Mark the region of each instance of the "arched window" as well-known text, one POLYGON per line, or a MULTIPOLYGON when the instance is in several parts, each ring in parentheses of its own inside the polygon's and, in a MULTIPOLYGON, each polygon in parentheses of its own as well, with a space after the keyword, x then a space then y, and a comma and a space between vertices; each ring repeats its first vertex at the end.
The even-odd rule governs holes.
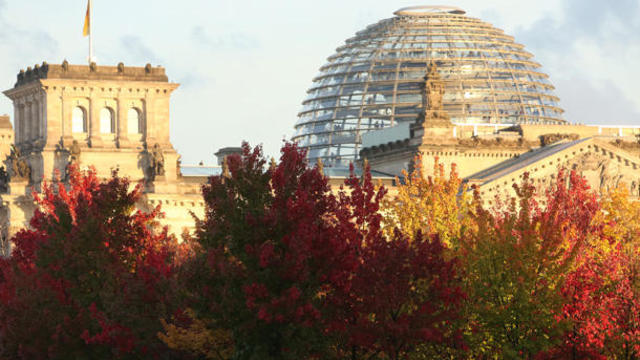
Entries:
POLYGON ((77 106, 72 111, 72 133, 86 133, 86 112, 84 108, 77 106))
POLYGON ((142 134, 144 128, 143 123, 143 119, 140 110, 136 108, 130 108, 127 115, 128 119, 128 134, 142 134))
POLYGON ((111 108, 106 107, 101 109, 100 114, 100 133, 107 134, 116 132, 115 131, 113 111, 111 108))

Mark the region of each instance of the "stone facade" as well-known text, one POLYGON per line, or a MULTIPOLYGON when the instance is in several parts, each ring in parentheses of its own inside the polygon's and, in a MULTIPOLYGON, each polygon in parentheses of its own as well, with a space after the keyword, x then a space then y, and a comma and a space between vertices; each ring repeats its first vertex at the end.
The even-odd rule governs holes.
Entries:
POLYGON ((64 173, 72 145, 77 142, 81 150, 83 163, 94 165, 101 176, 108 176, 112 168, 119 167, 122 173, 136 180, 148 178, 148 157, 151 147, 158 145, 162 150, 166 161, 166 176, 168 180, 175 180, 177 154, 170 143, 169 124, 169 103, 171 94, 179 84, 169 83, 163 68, 148 65, 144 68, 126 67, 121 64, 115 67, 93 65, 88 66, 54 65, 44 64, 20 72, 14 88, 3 92, 14 102, 15 144, 24 153, 29 155, 29 162, 32 168, 32 184, 38 188, 42 180, 55 178, 57 172, 64 173))
POLYGON ((9 115, 0 115, 0 160, 5 158, 6 156, 10 154, 11 146, 14 142, 14 133, 12 124, 11 124, 9 115))
MULTIPOLYGON (((181 233, 183 228, 192 228, 194 223, 191 214, 202 215, 203 205, 199 190, 192 179, 186 183, 179 175, 179 156, 170 142, 170 95, 180 85, 169 82, 164 68, 147 65, 143 67, 127 67, 121 63, 116 66, 70 65, 66 61, 59 66, 45 63, 21 71, 13 88, 3 93, 14 102, 15 151, 28 168, 29 174, 27 178, 10 173, 9 191, 1 196, 6 215, 4 230, 10 234, 27 225, 33 211, 33 203, 30 196, 31 190, 40 191, 43 181, 64 180, 69 166, 74 163, 83 168, 94 167, 99 177, 108 178, 115 169, 135 183, 140 182, 145 186, 146 204, 140 204, 141 208, 160 205, 166 214, 164 221, 176 233, 181 233)), ((18 161, 9 156, 5 162, 7 166, 18 161)), ((199 184, 205 181, 204 175, 195 182, 199 184)), ((3 136, 2 121, 0 117, 0 136, 3 136)), ((0 153, 4 150, 2 141, 0 141, 0 153)))
MULTIPOLYGON (((424 171, 431 172, 435 158, 448 169, 454 163, 460 176, 464 178, 473 178, 476 174, 509 161, 518 161, 528 153, 560 143, 569 143, 579 140, 590 139, 601 147, 605 147, 615 154, 612 158, 622 157, 640 159, 640 146, 633 136, 599 135, 597 127, 578 125, 567 127, 560 125, 528 125, 526 129, 519 126, 489 134, 465 137, 454 137, 452 131, 448 134, 451 144, 441 144, 443 135, 432 141, 416 132, 407 132, 406 138, 368 147, 361 152, 362 158, 366 158, 374 170, 399 176, 403 170, 410 170, 415 156, 421 153, 424 171), (536 136, 531 136, 529 130, 535 130, 536 136)), ((636 128, 622 128, 626 132, 640 131, 636 128)), ((600 186, 594 186, 597 190, 600 186)))
MULTIPOLYGON (((423 171, 428 175, 432 175, 435 158, 448 169, 455 163, 458 174, 470 185, 476 185, 488 199, 501 191, 513 194, 511 185, 520 180, 525 172, 542 188, 550 183, 560 167, 576 170, 586 177, 593 189, 604 191, 620 184, 630 187, 631 196, 640 197, 640 127, 568 125, 521 124, 510 126, 494 125, 454 124, 445 122, 446 116, 441 116, 435 122, 431 114, 441 111, 438 98, 429 93, 434 86, 424 86, 423 111, 414 123, 406 127, 390 128, 364 134, 360 157, 367 160, 373 170, 401 177, 403 170, 411 171, 415 157, 421 154, 423 171)), ((439 78, 429 80, 430 71, 425 78, 426 84, 437 82, 439 78)), ((432 78, 438 74, 433 72, 432 78)))
MULTIPOLYGON (((145 187, 145 194, 138 207, 146 211, 160 205, 166 216, 160 222, 177 235, 194 228, 193 215, 203 217, 205 207, 199 189, 208 177, 197 169, 196 175, 183 176, 180 171, 179 156, 170 142, 169 125, 170 96, 179 84, 170 83, 163 68, 149 65, 143 67, 71 65, 65 62, 60 65, 43 64, 20 72, 15 87, 4 92, 14 103, 15 135, 7 116, 0 116, 0 154, 5 160, 0 172, 0 238, 2 251, 9 251, 8 237, 28 224, 35 208, 31 193, 40 190, 44 181, 64 181, 70 164, 76 164, 82 168, 94 167, 99 177, 108 178, 114 170, 145 187)), ((611 126, 551 125, 453 124, 442 108, 443 83, 433 63, 423 82, 423 109, 415 123, 364 134, 361 158, 369 161, 374 177, 394 194, 395 176, 401 176, 402 170, 411 170, 415 156, 421 153, 424 171, 431 173, 436 156, 446 167, 456 163, 459 175, 470 185, 476 185, 488 200, 497 193, 512 191, 510 186, 527 172, 541 189, 550 183, 560 167, 576 170, 585 176, 593 188, 603 190, 622 184, 629 186, 632 196, 640 197, 640 128, 611 126)), ((332 189, 337 190, 348 175, 348 170, 326 168, 332 189)), ((221 165, 226 154, 238 152, 238 148, 226 148, 218 153, 221 165)))
POLYGON ((507 162, 501 163, 465 178, 468 185, 476 185, 484 199, 490 202, 496 195, 503 195, 514 196, 515 192, 511 184, 520 181, 527 174, 540 193, 556 180, 559 169, 573 170, 585 178, 592 189, 602 193, 620 186, 628 187, 630 196, 640 200, 640 158, 624 151, 596 137, 591 137, 572 141, 559 142, 544 148, 540 148, 524 154, 507 162))

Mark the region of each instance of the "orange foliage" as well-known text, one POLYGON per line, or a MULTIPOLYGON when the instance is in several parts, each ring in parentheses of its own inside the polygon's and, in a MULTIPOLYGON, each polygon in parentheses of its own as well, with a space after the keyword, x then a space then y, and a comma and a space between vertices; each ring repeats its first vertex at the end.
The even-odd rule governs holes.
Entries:
POLYGON ((230 359, 234 353, 234 349, 230 331, 212 326, 211 321, 207 321, 197 318, 193 310, 188 309, 183 312, 187 318, 189 323, 184 326, 178 326, 174 324, 176 321, 175 316, 169 324, 165 320, 161 320, 165 333, 158 333, 158 336, 170 349, 182 351, 192 354, 198 357, 203 357, 207 359, 222 360, 230 359))
POLYGON ((459 177, 453 164, 448 177, 446 176, 444 167, 436 158, 433 176, 425 176, 422 166, 422 158, 419 154, 414 160, 414 169, 410 174, 403 170, 403 176, 406 183, 398 187, 397 194, 394 198, 387 198, 383 203, 383 230, 388 237, 392 237, 396 228, 408 236, 413 237, 419 232, 426 235, 437 234, 446 245, 452 246, 452 239, 459 238, 462 232, 472 225, 468 216, 471 209, 470 197, 462 186, 462 181, 459 177))

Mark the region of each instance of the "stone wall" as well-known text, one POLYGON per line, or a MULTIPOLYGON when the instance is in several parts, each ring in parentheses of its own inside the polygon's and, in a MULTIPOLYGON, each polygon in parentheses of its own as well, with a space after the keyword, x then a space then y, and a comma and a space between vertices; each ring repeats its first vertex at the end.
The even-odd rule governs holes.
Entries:
POLYGON ((121 63, 116 66, 71 65, 66 62, 59 65, 41 64, 19 72, 15 86, 3 93, 13 101, 14 109, 15 136, 9 134, 14 131, 1 128, 4 119, 0 117, 0 156, 7 157, 4 148, 15 142, 17 154, 4 161, 8 164, 19 163, 28 170, 26 176, 10 172, 9 191, 1 195, 3 203, 0 213, 3 232, 7 235, 27 226, 35 208, 30 192, 40 191, 43 181, 65 181, 70 164, 77 164, 82 170, 92 166, 100 178, 109 178, 116 168, 119 175, 131 179, 133 184, 143 183, 145 196, 139 205, 140 209, 151 209, 159 204, 166 215, 162 223, 169 226, 172 233, 180 234, 184 229, 193 230, 194 222, 191 212, 202 217, 204 209, 198 186, 206 179, 184 179, 180 177, 178 166, 179 155, 170 143, 170 96, 179 84, 170 83, 163 67, 127 67, 121 63), (6 145, 3 139, 7 135, 6 145))
POLYGON ((640 154, 640 147, 637 140, 640 135, 640 127, 581 125, 553 125, 527 124, 512 126, 497 124, 456 124, 449 128, 435 129, 441 131, 437 135, 415 130, 401 138, 389 139, 387 143, 372 144, 362 150, 360 156, 367 159, 375 170, 400 176, 402 170, 411 170, 413 158, 420 153, 423 157, 423 168, 428 174, 432 173, 435 156, 448 169, 455 163, 460 177, 466 177, 506 160, 515 157, 528 151, 562 141, 567 141, 592 137, 611 143, 628 152, 640 154))

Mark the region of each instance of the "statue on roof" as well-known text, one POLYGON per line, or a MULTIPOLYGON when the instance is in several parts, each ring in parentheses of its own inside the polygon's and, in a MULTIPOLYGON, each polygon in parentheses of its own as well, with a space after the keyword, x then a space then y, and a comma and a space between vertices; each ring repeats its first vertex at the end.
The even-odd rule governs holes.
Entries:
POLYGON ((157 142, 153 147, 150 156, 150 171, 153 177, 159 176, 163 176, 165 173, 165 162, 162 150, 157 142))
POLYGON ((425 88, 424 95, 426 102, 426 110, 442 110, 442 99, 444 95, 445 89, 444 84, 437 70, 437 66, 433 61, 429 65, 428 71, 425 77, 425 88))
POLYGON ((81 149, 79 144, 77 140, 73 140, 72 144, 68 150, 69 156, 65 170, 64 179, 65 181, 69 180, 70 174, 70 170, 73 165, 78 166, 80 162, 81 149))
POLYGON ((80 162, 81 149, 79 144, 77 140, 73 140, 72 144, 69 150, 69 163, 75 164, 80 162))
POLYGON ((426 125, 424 126, 451 126, 449 115, 444 109, 443 104, 443 98, 445 91, 445 85, 438 72, 436 63, 432 61, 429 63, 427 73, 424 78, 424 82, 422 85, 422 102, 423 110, 418 120, 426 125))
POLYGON ((11 162, 11 172, 10 176, 12 181, 30 181, 31 175, 31 168, 25 157, 21 152, 15 145, 11 145, 11 152, 7 159, 11 162))

